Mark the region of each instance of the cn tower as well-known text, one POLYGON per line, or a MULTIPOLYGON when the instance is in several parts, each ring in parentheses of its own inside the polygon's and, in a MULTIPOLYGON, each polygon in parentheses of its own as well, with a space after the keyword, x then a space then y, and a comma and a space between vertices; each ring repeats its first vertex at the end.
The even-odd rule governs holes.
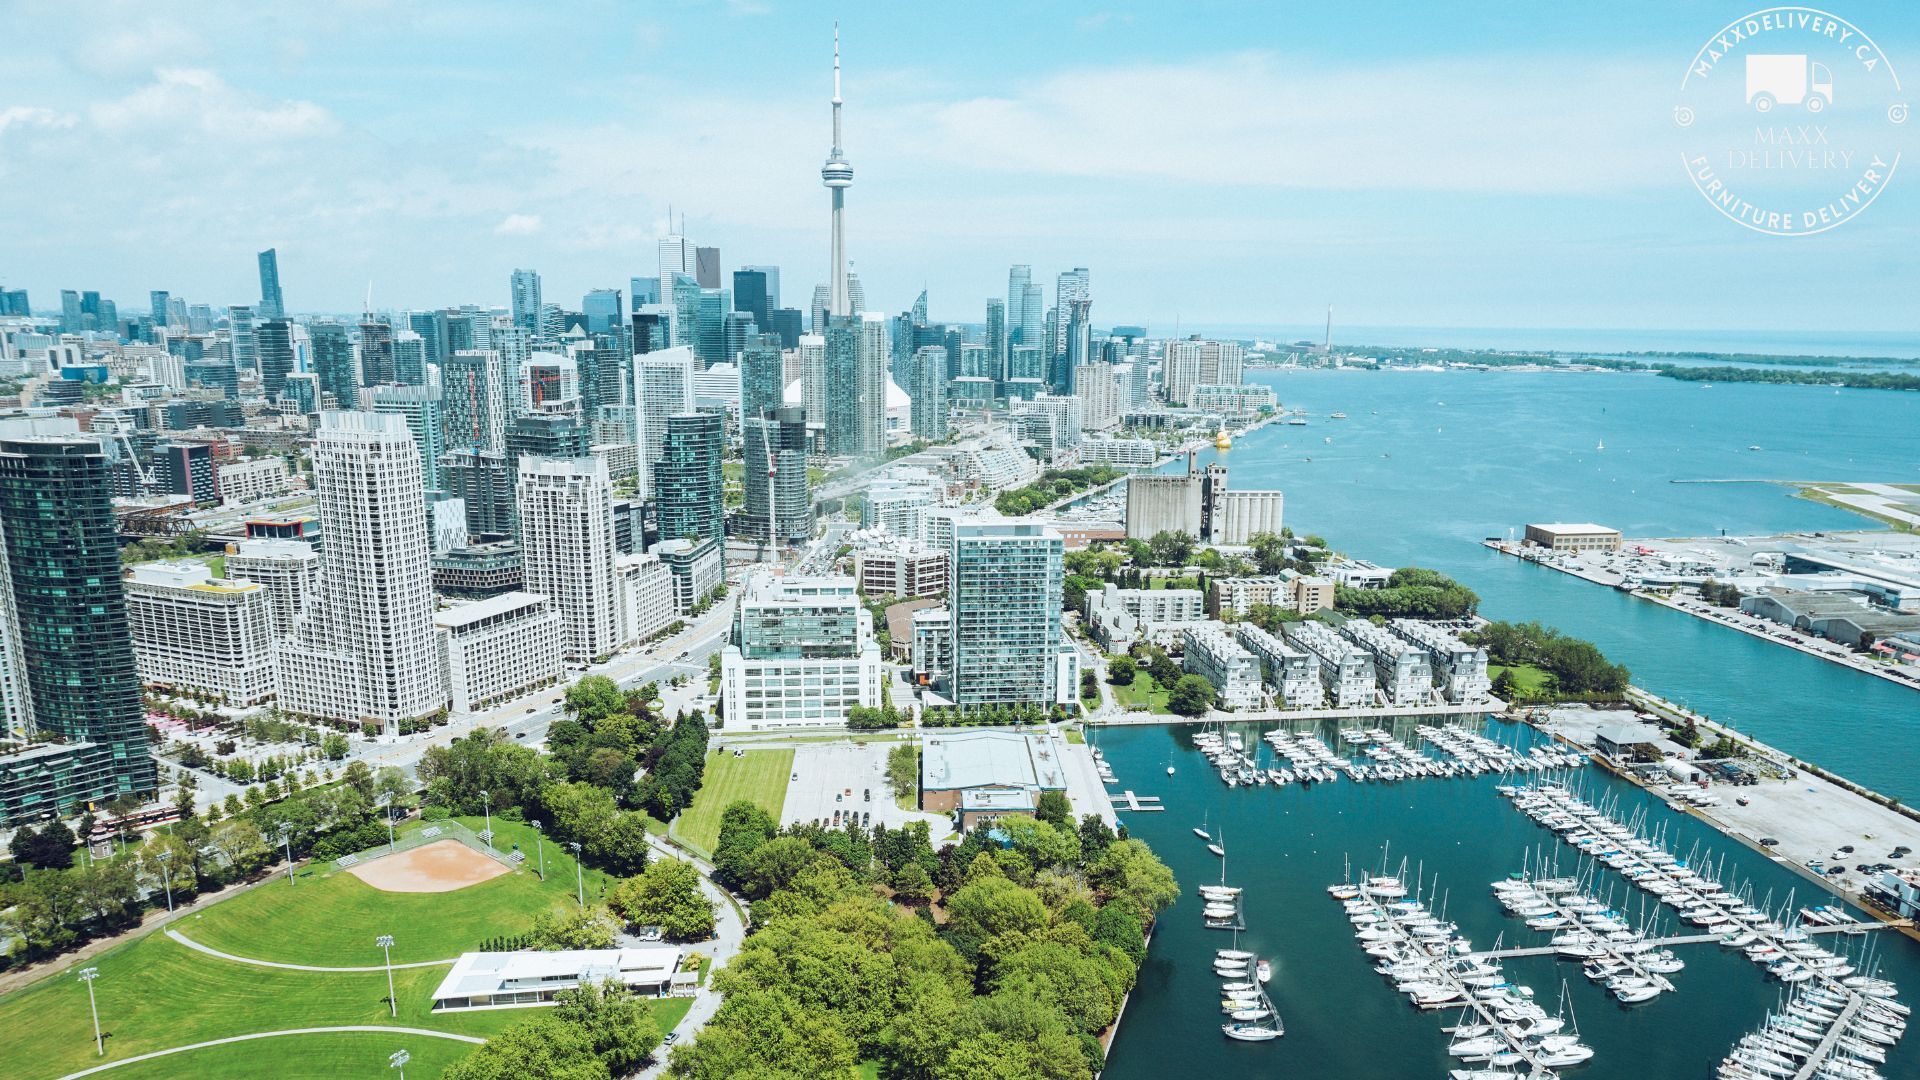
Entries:
POLYGON ((838 26, 836 21, 834 32, 833 96, 831 100, 833 137, 831 151, 821 170, 822 182, 832 193, 832 259, 829 315, 846 316, 850 314, 843 221, 845 191, 852 184, 852 167, 846 160, 842 150, 840 64, 838 26))

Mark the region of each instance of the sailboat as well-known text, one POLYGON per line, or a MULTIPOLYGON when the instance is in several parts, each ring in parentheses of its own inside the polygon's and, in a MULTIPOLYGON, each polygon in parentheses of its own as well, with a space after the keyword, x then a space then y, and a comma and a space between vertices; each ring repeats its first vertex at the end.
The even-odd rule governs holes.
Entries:
POLYGON ((1207 841, 1211 841, 1211 836, 1206 827, 1206 817, 1203 813, 1203 822, 1202 826, 1193 828, 1194 834, 1200 838, 1207 841))
POLYGON ((1596 448, 1597 451, 1605 451, 1605 446, 1603 438, 1597 443, 1596 448))

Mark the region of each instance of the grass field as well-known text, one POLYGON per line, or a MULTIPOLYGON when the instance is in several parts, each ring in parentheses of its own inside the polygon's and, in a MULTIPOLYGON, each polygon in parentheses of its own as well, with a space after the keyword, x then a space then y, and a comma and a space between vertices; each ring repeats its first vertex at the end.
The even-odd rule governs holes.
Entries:
POLYGON ((113 1080, 167 1080, 188 1075, 200 1080, 247 1080, 263 1076, 262 1062, 272 1061, 271 1075, 284 1080, 328 1080, 343 1076, 371 1076, 392 1074, 387 1057, 396 1050, 405 1049, 411 1056, 405 1067, 409 1077, 434 1078, 455 1061, 476 1049, 472 1044, 407 1034, 342 1033, 293 1036, 212 1047, 119 1068, 108 1074, 113 1080))
MULTIPOLYGON (((1530 665, 1511 666, 1513 681, 1523 692, 1539 691, 1548 688, 1550 681, 1548 673, 1537 667, 1530 665)), ((1500 665, 1489 665, 1489 679, 1497 678, 1501 671, 1509 669, 1500 665)))
MULTIPOLYGON (((518 843, 528 858, 520 870, 449 893, 399 893, 380 891, 326 862, 288 886, 283 878, 270 882, 177 923, 180 932, 198 943, 236 955, 279 962, 333 966, 361 966, 381 963, 383 954, 372 943, 381 933, 394 935, 394 963, 448 959, 476 948, 485 937, 516 934, 529 929, 538 911, 577 903, 573 854, 551 839, 543 845, 548 880, 543 884, 534 872, 537 849, 531 827, 494 817, 495 845, 506 851, 518 843)), ((588 868, 585 883, 590 903, 609 881, 605 874, 588 868)), ((485 826, 481 819, 459 818, 476 832, 485 826)))
POLYGON ((708 756, 701 785, 689 807, 680 814, 672 829, 675 838, 702 855, 709 855, 716 844, 721 820, 727 804, 742 799, 751 800, 779 819, 794 757, 793 750, 749 750, 741 757, 735 758, 731 751, 718 751, 708 756))
POLYGON ((1125 707, 1140 705, 1147 706, 1150 711, 1157 713, 1166 713, 1170 711, 1168 704, 1168 691, 1160 687, 1149 673, 1143 668, 1136 671, 1133 681, 1127 685, 1116 685, 1111 688, 1117 700, 1125 707))

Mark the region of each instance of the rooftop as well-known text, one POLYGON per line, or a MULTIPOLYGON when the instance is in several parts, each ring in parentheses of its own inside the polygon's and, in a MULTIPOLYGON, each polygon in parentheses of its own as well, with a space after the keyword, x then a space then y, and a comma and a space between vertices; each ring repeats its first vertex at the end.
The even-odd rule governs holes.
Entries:
POLYGON ((1048 737, 1008 731, 978 730, 937 733, 926 737, 923 766, 923 787, 941 789, 999 786, 1063 791, 1066 785, 1057 745, 1048 737))
POLYGON ((467 953, 460 956, 432 996, 434 1000, 490 995, 517 989, 555 989, 577 984, 586 977, 602 978, 615 975, 629 985, 656 985, 668 983, 679 965, 680 949, 669 946, 624 949, 498 952, 467 953))

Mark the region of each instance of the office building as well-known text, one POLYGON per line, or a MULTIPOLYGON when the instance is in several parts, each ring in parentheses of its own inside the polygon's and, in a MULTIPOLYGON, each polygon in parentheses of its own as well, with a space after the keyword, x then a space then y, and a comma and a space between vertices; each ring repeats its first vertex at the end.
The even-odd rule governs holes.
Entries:
POLYGON ((292 323, 282 318, 275 318, 260 324, 256 331, 256 346, 263 393, 270 401, 277 400, 282 396, 286 380, 293 371, 295 365, 292 323))
POLYGON ((618 601, 614 579, 615 545, 610 482, 604 461, 590 457, 559 459, 526 457, 519 460, 518 506, 525 589, 548 597, 561 616, 564 627, 563 653, 570 662, 585 663, 605 658, 620 646, 618 601))
POLYGON ((641 476, 640 491, 643 498, 653 496, 652 466, 662 453, 669 417, 694 410, 693 381, 695 358, 691 348, 677 347, 644 354, 635 359, 635 393, 638 446, 641 476))
POLYGON ((795 547, 811 541, 816 526, 807 461, 808 436, 804 409, 790 406, 773 409, 769 417, 743 421, 744 503, 739 520, 739 534, 749 538, 766 540, 777 546, 795 547))
POLYGON ((1239 644, 1223 625, 1198 621, 1181 628, 1184 647, 1183 670, 1207 679, 1214 686, 1219 706, 1229 709, 1257 708, 1262 702, 1262 681, 1259 663, 1253 654, 1239 644))
POLYGON ((129 628, 116 522, 111 503, 111 464, 100 442, 78 433, 71 421, 23 420, 0 423, 0 530, 8 608, 0 613, 0 683, 9 734, 65 740, 65 745, 0 755, 0 817, 8 820, 125 795, 150 795, 159 787, 156 766, 149 753, 140 686, 129 628))
POLYGON ((1555 551, 1577 552, 1586 551, 1619 551, 1622 545, 1622 534, 1617 530, 1594 524, 1541 523, 1525 525, 1525 543, 1548 548, 1555 551))
POLYGON ((268 320, 284 319, 286 314, 277 267, 277 249, 270 248, 258 253, 257 257, 261 299, 258 311, 261 318, 268 320))
POLYGON ((930 441, 942 441, 947 435, 948 409, 946 395, 948 380, 947 367, 948 351, 943 346, 924 346, 915 351, 910 362, 911 431, 915 438, 930 441))
POLYGON ((446 694, 432 632, 429 532, 420 454, 403 417, 394 414, 325 411, 311 453, 324 559, 320 590, 295 626, 295 635, 277 649, 281 707, 298 715, 382 725, 390 732, 434 714, 445 704, 446 694))
POLYGON ((514 269, 510 279, 510 309, 512 324, 522 328, 531 336, 537 337, 541 334, 540 317, 542 307, 541 280, 537 272, 527 269, 514 269))
POLYGON ((696 281, 701 288, 718 290, 721 286, 720 252, 717 247, 696 246, 694 250, 695 254, 694 274, 696 281))
POLYGON ((1373 664, 1369 655, 1323 623, 1309 620, 1282 624, 1286 643, 1315 656, 1320 678, 1330 704, 1340 708, 1368 707, 1374 704, 1376 679, 1373 664))
POLYGON ((298 540, 270 539, 248 539, 231 546, 225 558, 225 572, 231 580, 257 583, 265 588, 269 601, 272 636, 276 639, 287 637, 293 633, 299 616, 308 608, 321 584, 321 552, 312 544, 298 540))
POLYGON ((656 502, 660 536, 665 539, 721 540, 724 536, 724 484, 722 464, 725 444, 723 417, 716 413, 687 412, 668 416, 660 457, 652 466, 653 494, 656 502))
POLYGON ((753 572, 743 584, 732 641, 722 652, 721 671, 722 714, 731 729, 753 731, 798 727, 843 725, 853 706, 880 707, 884 673, 870 613, 862 606, 852 577, 778 577, 766 572, 753 572))
POLYGON ((624 324, 626 315, 620 289, 611 288, 598 288, 590 291, 583 297, 581 310, 586 320, 586 332, 590 335, 604 332, 624 324))
MULTIPOLYGON (((971 522, 955 524, 949 556, 952 656, 951 699, 962 708, 990 704, 1053 704, 1063 693, 1060 682, 1063 639, 1060 605, 1064 546, 1061 536, 1049 527, 1027 522, 971 522)), ((1077 683, 1063 691, 1069 698, 1077 693, 1077 683)))
POLYGON ((1279 704, 1286 708, 1319 708, 1324 700, 1324 691, 1320 678, 1318 659, 1314 654, 1292 647, 1254 623, 1234 623, 1233 632, 1238 643, 1259 661, 1263 682, 1274 689, 1279 704))
POLYGON ((779 307, 778 294, 778 267, 744 266, 732 273, 732 293, 734 310, 751 314, 755 323, 764 331, 772 331, 772 312, 779 307))
POLYGON ((203 693, 230 707, 253 707, 272 698, 275 686, 273 651, 273 603, 267 588, 254 582, 215 579, 208 564, 196 561, 179 563, 158 562, 137 565, 128 572, 125 585, 128 623, 139 677, 147 686, 178 694, 203 693))
POLYGON ((1167 342, 1164 347, 1162 365, 1164 397, 1169 404, 1187 405, 1194 387, 1202 384, 1223 385, 1237 385, 1242 382, 1243 347, 1235 342, 1201 340, 1198 336, 1184 340, 1167 342))
POLYGON ((562 652, 563 620, 545 595, 523 592, 510 592, 490 598, 457 605, 435 613, 434 623, 447 670, 451 709, 455 712, 476 712, 486 710, 560 682, 564 674, 562 652))

